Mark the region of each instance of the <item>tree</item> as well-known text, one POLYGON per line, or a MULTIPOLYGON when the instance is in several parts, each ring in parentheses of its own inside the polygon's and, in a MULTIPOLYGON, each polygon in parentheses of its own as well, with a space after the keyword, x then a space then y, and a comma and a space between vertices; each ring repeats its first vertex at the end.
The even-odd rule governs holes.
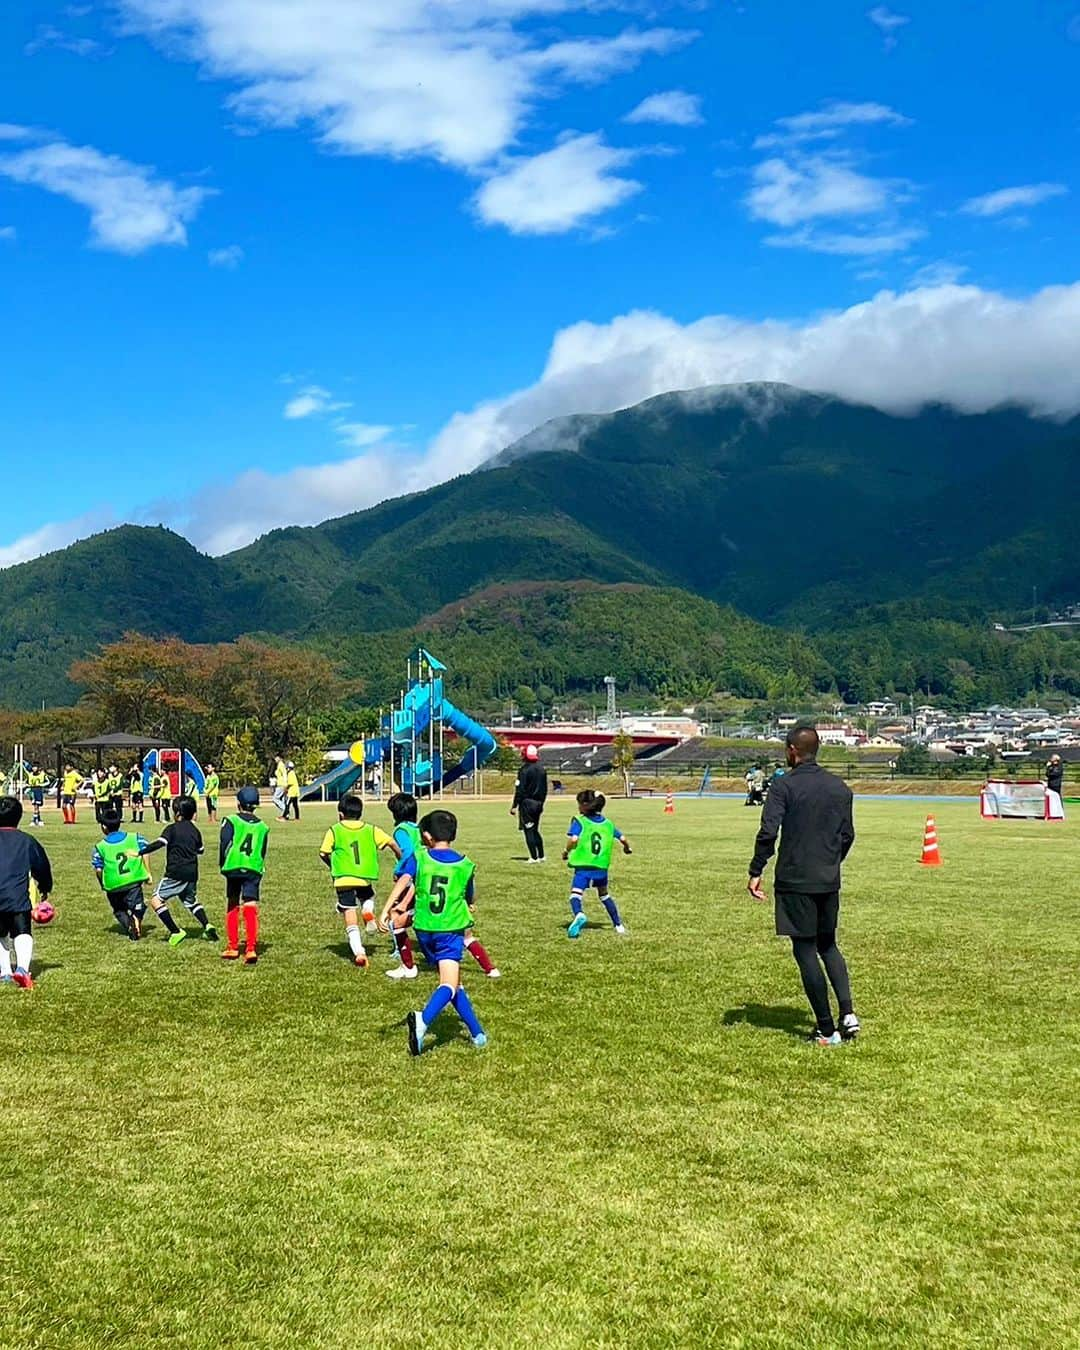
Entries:
POLYGON ((625 796, 630 797, 630 771, 635 761, 635 753, 633 740, 629 733, 621 728, 612 740, 612 769, 622 775, 625 796))
POLYGON ((302 783, 309 782, 327 771, 326 755, 327 743, 325 737, 317 725, 309 724, 295 752, 295 762, 297 771, 302 783))
POLYGON ((237 733, 229 733, 225 735, 221 759, 222 776, 232 785, 237 787, 247 784, 258 784, 262 776, 262 766, 255 747, 255 739, 251 729, 246 727, 237 733))
POLYGON ((513 700, 522 716, 528 718, 534 717, 537 711, 538 703, 536 692, 530 685, 520 684, 514 689, 513 700))
POLYGON ((359 686, 345 681, 332 661, 322 654, 302 647, 275 647, 244 638, 227 648, 227 658, 232 668, 238 701, 257 726, 256 747, 265 758, 299 742, 303 723, 338 705, 349 693, 357 691, 359 686))

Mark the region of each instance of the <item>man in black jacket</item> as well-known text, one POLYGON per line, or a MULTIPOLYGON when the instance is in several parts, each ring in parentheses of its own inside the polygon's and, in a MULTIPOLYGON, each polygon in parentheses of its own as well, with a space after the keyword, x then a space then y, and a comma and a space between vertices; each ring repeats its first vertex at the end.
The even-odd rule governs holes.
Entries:
POLYGON ((777 935, 790 937, 806 994, 817 1021, 813 1040, 820 1045, 835 1046, 858 1035, 859 1025, 853 1009, 847 966, 836 943, 841 865, 854 841, 851 791, 840 779, 821 768, 816 761, 820 740, 813 727, 796 727, 787 736, 786 755, 791 771, 773 783, 763 811, 754 856, 750 864, 748 890, 756 900, 767 901, 760 878, 780 836, 776 873, 775 919, 777 935), (826 974, 839 1002, 840 1024, 838 1031, 831 1012, 826 974))
POLYGON ((544 845, 540 830, 540 823, 548 791, 547 772, 539 761, 539 755, 536 745, 527 745, 523 752, 522 762, 515 785, 515 790, 510 813, 518 815, 519 828, 523 831, 529 854, 529 863, 541 863, 545 861, 544 845))

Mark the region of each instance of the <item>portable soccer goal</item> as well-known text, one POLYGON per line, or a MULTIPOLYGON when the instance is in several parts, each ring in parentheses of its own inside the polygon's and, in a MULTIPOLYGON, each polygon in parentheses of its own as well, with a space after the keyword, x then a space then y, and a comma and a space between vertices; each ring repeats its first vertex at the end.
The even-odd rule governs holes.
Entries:
POLYGON ((1040 780, 990 780, 985 784, 980 797, 980 809, 983 819, 1033 819, 1060 820, 1064 818, 1063 805, 1059 794, 1049 789, 1040 780))

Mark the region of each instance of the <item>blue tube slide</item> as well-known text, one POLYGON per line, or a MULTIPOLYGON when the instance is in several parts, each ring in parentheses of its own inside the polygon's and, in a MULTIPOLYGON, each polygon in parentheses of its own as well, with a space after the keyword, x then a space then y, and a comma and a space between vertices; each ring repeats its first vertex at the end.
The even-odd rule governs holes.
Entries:
POLYGON ((470 742, 471 747, 458 766, 445 773, 441 785, 445 787, 480 768, 496 751, 496 741, 491 732, 444 699, 442 706, 442 717, 444 724, 455 734, 470 742))

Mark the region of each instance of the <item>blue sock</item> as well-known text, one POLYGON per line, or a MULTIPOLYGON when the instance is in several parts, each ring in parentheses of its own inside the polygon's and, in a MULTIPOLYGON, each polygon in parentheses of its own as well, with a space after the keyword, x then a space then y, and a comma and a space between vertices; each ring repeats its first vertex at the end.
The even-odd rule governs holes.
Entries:
POLYGON ((482 1033, 482 1027, 476 1016, 470 1000, 464 988, 460 985, 453 998, 453 1004, 459 1016, 466 1026, 470 1033, 474 1038, 482 1033))
POLYGON ((610 895, 601 896, 601 901, 611 920, 614 926, 619 926, 621 923, 620 915, 614 900, 610 895))
POLYGON ((573 915, 577 915, 583 912, 583 899, 581 891, 572 891, 570 897, 570 904, 573 915))
POLYGON ((440 984, 431 995, 421 1015, 426 1026, 430 1026, 443 1010, 454 999, 454 992, 448 985, 440 984))

